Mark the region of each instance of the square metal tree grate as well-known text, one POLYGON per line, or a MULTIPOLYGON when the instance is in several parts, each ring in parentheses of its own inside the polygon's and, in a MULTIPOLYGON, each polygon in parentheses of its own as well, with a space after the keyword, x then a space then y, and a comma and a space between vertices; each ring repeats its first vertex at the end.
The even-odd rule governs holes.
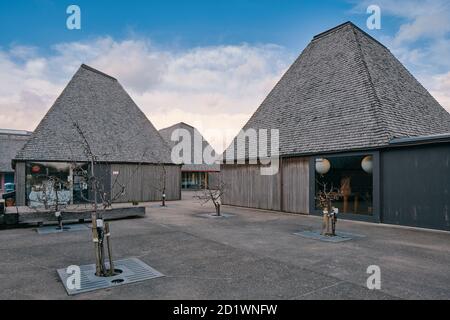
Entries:
POLYGON ((209 218, 216 219, 227 218, 234 217, 235 215, 227 213, 221 213, 221 215, 219 216, 215 213, 200 213, 202 214, 197 214, 196 216, 204 218, 209 218))
POLYGON ((362 238, 366 236, 361 235, 343 232, 337 232, 335 237, 334 235, 334 237, 322 235, 319 231, 301 231, 293 234, 297 235, 305 238, 322 241, 327 242, 332 242, 337 243, 342 242, 349 241, 355 238, 362 238))
POLYGON ((70 225, 64 225, 62 230, 57 225, 47 226, 37 228, 37 230, 38 234, 43 235, 56 233, 69 232, 85 231, 90 230, 90 227, 84 224, 74 224, 70 225))
MULTIPOLYGON (((95 264, 80 266, 81 276, 81 282, 80 289, 69 289, 67 285, 67 280, 70 275, 66 273, 66 269, 58 269, 57 272, 69 296, 70 295, 74 295, 118 286, 152 279, 165 276, 164 275, 146 264, 137 258, 132 258, 128 259, 120 260, 114 262, 115 270, 121 273, 111 277, 97 277, 95 274, 95 264)), ((110 267, 108 263, 106 267, 110 267)))

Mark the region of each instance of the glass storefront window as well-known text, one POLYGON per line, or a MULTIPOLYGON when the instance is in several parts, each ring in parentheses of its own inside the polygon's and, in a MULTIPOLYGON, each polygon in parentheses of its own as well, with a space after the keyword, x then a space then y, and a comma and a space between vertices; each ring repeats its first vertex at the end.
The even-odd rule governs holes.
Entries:
POLYGON ((208 183, 208 173, 206 172, 182 172, 182 188, 185 189, 191 189, 195 190, 202 189, 206 188, 208 183))
MULTIPOLYGON (((340 198, 333 202, 333 206, 339 209, 339 212, 373 216, 373 157, 370 155, 362 155, 360 156, 342 156, 318 158, 315 161, 315 179, 316 183, 315 188, 317 197, 318 192, 324 188, 324 184, 328 188, 333 187, 340 192, 340 198)), ((320 209, 318 201, 315 202, 316 209, 320 209)))
POLYGON ((85 203, 89 202, 89 195, 88 174, 88 164, 78 164, 73 170, 73 179, 72 177, 73 185, 73 203, 78 204, 85 203))
POLYGON ((57 201, 59 205, 66 205, 72 203, 84 203, 88 196, 88 187, 83 176, 80 175, 80 170, 86 166, 77 165, 74 171, 74 164, 69 163, 49 162, 28 162, 26 165, 26 200, 28 205, 32 207, 45 207, 54 206, 57 201))

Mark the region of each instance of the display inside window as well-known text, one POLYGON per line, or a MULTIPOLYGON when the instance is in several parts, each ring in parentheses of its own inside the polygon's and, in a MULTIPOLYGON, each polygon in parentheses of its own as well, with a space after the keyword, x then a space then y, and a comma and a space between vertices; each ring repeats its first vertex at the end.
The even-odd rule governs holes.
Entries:
MULTIPOLYGON (((334 188, 340 193, 340 198, 333 202, 333 206, 339 209, 339 212, 364 215, 373 215, 373 156, 369 155, 362 155, 360 156, 345 156, 316 158, 315 163, 316 199, 318 193, 324 188, 334 188)), ((320 209, 318 201, 315 202, 316 209, 320 209)))
POLYGON ((195 189, 193 190, 203 189, 207 187, 208 183, 208 173, 204 172, 183 172, 182 175, 182 188, 185 189, 195 189))
POLYGON ((88 199, 88 187, 84 177, 81 173, 83 167, 69 163, 47 162, 28 162, 26 165, 26 198, 28 206, 35 207, 46 207, 53 206, 57 203, 60 205, 65 205, 73 203, 81 203, 88 199))

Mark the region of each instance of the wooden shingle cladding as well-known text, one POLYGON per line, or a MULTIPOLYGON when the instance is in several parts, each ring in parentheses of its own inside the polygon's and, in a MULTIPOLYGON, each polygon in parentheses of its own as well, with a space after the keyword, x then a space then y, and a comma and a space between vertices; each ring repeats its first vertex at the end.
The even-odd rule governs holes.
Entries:
POLYGON ((126 193, 117 202, 140 201, 155 201, 161 199, 161 191, 150 190, 150 185, 155 184, 160 180, 159 169, 162 164, 168 168, 168 182, 166 190, 167 200, 181 199, 180 184, 181 166, 172 163, 170 148, 153 125, 116 79, 83 64, 75 74, 24 145, 13 159, 17 174, 16 181, 17 205, 26 205, 26 164, 35 162, 81 163, 89 163, 91 159, 87 155, 85 142, 76 127, 81 130, 95 158, 96 176, 103 180, 104 187, 112 198, 117 192, 117 186, 112 178, 115 171, 120 171, 125 177, 119 176, 126 184, 126 193), (139 173, 130 178, 127 174, 139 166, 139 173))
MULTIPOLYGON (((388 49, 352 23, 348 22, 315 37, 276 85, 245 125, 242 130, 279 130, 279 150, 281 165, 279 173, 274 176, 262 177, 258 166, 250 165, 223 164, 222 169, 223 180, 231 184, 230 194, 224 196, 224 204, 296 213, 319 214, 315 207, 314 199, 316 190, 314 159, 320 157, 363 155, 371 155, 373 160, 371 215, 340 213, 340 218, 391 223, 448 230, 450 218, 447 192, 450 188, 450 179, 440 179, 449 171, 448 149, 435 147, 427 149, 429 154, 422 150, 414 150, 414 163, 408 155, 408 147, 400 151, 393 151, 392 141, 416 137, 432 137, 439 140, 450 133, 450 115, 394 56, 388 49), (410 181, 405 189, 405 181, 410 181)), ((246 143, 245 148, 237 148, 239 135, 234 140, 223 156, 224 162, 253 159, 252 152, 257 148, 246 143)))
POLYGON ((76 123, 85 136, 97 161, 106 163, 172 163, 169 147, 153 125, 117 80, 105 74, 86 65, 82 65, 69 82, 61 94, 43 118, 24 146, 16 155, 14 161, 33 161, 86 162, 90 160, 86 155, 83 139, 74 125, 76 123))
POLYGON ((277 174, 265 176, 260 173, 261 165, 247 165, 225 164, 221 166, 221 176, 227 187, 227 189, 223 197, 223 204, 262 209, 304 214, 309 214, 309 157, 296 157, 282 160, 277 174))
POLYGON ((11 165, 12 160, 16 156, 17 152, 21 149, 29 138, 32 133, 25 131, 12 130, 0 129, 0 173, 10 173, 15 172, 11 165))
MULTIPOLYGON (((387 147, 393 138, 421 136, 450 133, 450 115, 414 77, 388 49, 352 23, 348 22, 315 37, 291 66, 242 129, 266 130, 279 129, 279 155, 287 157, 317 154, 346 152, 387 147)), ((224 155, 226 159, 246 159, 250 157, 248 143, 244 152, 236 147, 236 138, 228 150, 224 155)))
POLYGON ((190 125, 183 122, 181 122, 166 128, 159 130, 159 132, 162 137, 171 148, 177 145, 177 142, 171 140, 172 134, 177 130, 185 130, 190 133, 191 139, 190 144, 191 148, 190 152, 191 156, 190 163, 182 165, 182 172, 220 172, 220 163, 206 164, 203 156, 203 152, 211 147, 213 157, 217 157, 216 153, 210 144, 196 128, 190 125), (195 150, 195 136, 201 139, 201 150, 195 150), (195 152, 201 152, 200 156, 201 156, 202 163, 195 163, 195 152))
MULTIPOLYGON (((183 174, 180 181, 184 186, 183 188, 188 189, 187 185, 191 183, 198 186, 198 181, 203 180, 204 182, 200 183, 199 188, 204 187, 211 187, 218 186, 220 182, 220 163, 206 163, 203 153, 208 150, 212 151, 212 156, 216 158, 217 154, 209 143, 201 134, 197 129, 190 125, 183 122, 181 122, 169 127, 159 130, 159 132, 162 137, 171 148, 175 147, 178 142, 172 140, 172 134, 177 130, 185 130, 189 133, 191 138, 190 143, 191 150, 190 151, 191 157, 189 163, 181 165, 181 170, 183 174), (201 148, 196 149, 195 145, 196 141, 195 136, 201 140, 201 148), (196 159, 201 155, 201 163, 196 163, 196 159), (200 155, 195 156, 195 152, 201 152, 200 155), (191 178, 185 178, 189 176, 191 178)), ((180 154, 184 154, 182 150, 180 154)))

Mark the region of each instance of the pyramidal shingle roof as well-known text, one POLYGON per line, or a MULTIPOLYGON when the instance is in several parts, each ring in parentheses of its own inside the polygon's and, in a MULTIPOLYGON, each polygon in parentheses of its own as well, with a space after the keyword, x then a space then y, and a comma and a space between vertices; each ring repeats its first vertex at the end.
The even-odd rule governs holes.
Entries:
POLYGON ((0 129, 0 173, 14 172, 14 171, 11 165, 11 160, 15 157, 17 152, 22 148, 30 136, 30 132, 22 130, 16 130, 0 129))
POLYGON ((214 150, 209 143, 201 134, 196 128, 183 122, 181 122, 166 128, 162 129, 159 131, 164 140, 167 142, 170 147, 174 147, 177 142, 171 140, 172 134, 175 130, 179 129, 183 129, 188 131, 191 137, 191 163, 182 166, 182 171, 220 171, 220 164, 206 164, 202 155, 201 159, 203 159, 203 163, 199 164, 200 163, 195 164, 195 160, 194 155, 196 151, 194 147, 194 134, 198 135, 202 142, 202 150, 196 150, 202 153, 206 148, 210 147, 212 151, 212 155, 217 158, 217 156, 214 150))
POLYGON ((14 160, 67 161, 88 161, 82 139, 73 123, 78 124, 98 161, 105 162, 136 163, 171 163, 169 147, 152 124, 127 93, 116 79, 86 65, 82 65, 42 120, 28 141, 18 153, 14 160))
MULTIPOLYGON (((450 115, 408 71, 387 48, 350 22, 347 22, 312 38, 313 39, 273 89, 245 126, 244 129, 280 129, 280 155, 295 155, 334 152, 383 147, 388 145, 390 140, 395 138, 450 133, 450 115)), ((238 154, 237 158, 244 158, 243 154, 238 154)))

